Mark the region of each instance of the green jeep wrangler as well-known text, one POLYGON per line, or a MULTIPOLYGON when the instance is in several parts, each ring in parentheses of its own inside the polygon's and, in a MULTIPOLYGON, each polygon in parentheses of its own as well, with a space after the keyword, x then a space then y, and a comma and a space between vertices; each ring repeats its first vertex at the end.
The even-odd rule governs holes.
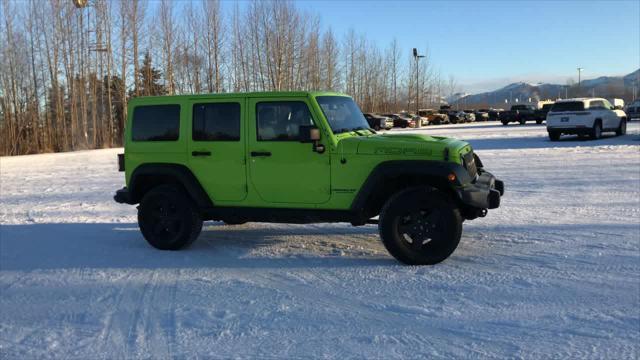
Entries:
POLYGON ((503 183, 483 169, 483 165, 468 143, 452 139, 418 134, 378 134, 370 128, 361 111, 350 97, 342 94, 321 92, 266 92, 259 93, 192 95, 135 98, 129 104, 129 116, 126 127, 125 152, 118 155, 120 171, 124 171, 127 186, 116 192, 115 199, 118 203, 138 204, 138 223, 143 236, 154 247, 164 250, 178 250, 191 244, 200 233, 203 220, 217 220, 232 224, 256 222, 311 223, 318 222, 348 222, 355 226, 377 222, 384 246, 396 259, 407 264, 433 264, 443 261, 455 250, 460 240, 463 221, 485 216, 488 209, 498 208, 504 189, 503 183))

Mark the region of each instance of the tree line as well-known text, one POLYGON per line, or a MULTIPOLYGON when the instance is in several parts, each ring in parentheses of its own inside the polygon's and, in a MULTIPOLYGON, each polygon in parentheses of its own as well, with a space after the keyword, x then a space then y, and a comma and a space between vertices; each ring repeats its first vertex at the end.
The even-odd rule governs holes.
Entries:
POLYGON ((416 82, 416 64, 409 49, 400 48, 396 40, 383 47, 352 30, 340 35, 321 24, 318 15, 302 11, 289 1, 257 1, 222 5, 218 0, 169 1, 125 0, 92 0, 86 8, 76 8, 71 0, 3 0, 0 10, 0 67, 0 155, 12 155, 121 146, 127 113, 127 101, 138 96, 203 93, 302 90, 329 90, 349 93, 365 111, 385 112, 416 108, 417 94, 420 106, 427 106, 455 92, 456 83, 453 77, 445 79, 435 69, 428 55, 418 62, 420 81, 416 82))

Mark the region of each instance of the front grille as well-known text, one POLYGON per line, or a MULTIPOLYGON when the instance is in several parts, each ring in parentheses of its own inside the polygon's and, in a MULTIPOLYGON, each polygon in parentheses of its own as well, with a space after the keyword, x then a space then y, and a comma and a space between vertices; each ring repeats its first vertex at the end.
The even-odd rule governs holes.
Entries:
POLYGON ((463 160, 463 165, 468 172, 471 178, 475 180, 477 173, 477 167, 476 165, 474 156, 473 151, 469 151, 464 155, 462 156, 463 160))

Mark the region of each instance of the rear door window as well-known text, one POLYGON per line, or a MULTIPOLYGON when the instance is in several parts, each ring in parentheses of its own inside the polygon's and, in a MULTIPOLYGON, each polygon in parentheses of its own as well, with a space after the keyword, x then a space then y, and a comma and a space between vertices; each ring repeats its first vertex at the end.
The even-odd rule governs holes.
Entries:
POLYGON ((240 141, 240 103, 207 103, 205 104, 194 104, 193 109, 193 115, 192 138, 195 141, 240 141))
POLYGON ((179 137, 180 115, 180 105, 149 105, 147 106, 137 106, 134 110, 132 126, 132 141, 176 141, 179 137))

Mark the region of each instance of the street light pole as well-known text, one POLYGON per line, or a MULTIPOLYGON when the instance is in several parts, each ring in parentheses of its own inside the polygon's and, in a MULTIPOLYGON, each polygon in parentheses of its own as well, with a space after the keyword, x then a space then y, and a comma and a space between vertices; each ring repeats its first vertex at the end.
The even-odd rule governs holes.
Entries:
POLYGON ((580 96, 581 92, 581 73, 584 69, 580 67, 577 67, 578 75, 578 96, 580 96))
MULTIPOLYGON (((413 48, 413 55, 415 60, 416 68, 416 116, 419 117, 419 65, 418 59, 426 57, 418 54, 417 48, 413 48)), ((416 127, 421 127, 421 119, 418 119, 416 123, 416 127)))

